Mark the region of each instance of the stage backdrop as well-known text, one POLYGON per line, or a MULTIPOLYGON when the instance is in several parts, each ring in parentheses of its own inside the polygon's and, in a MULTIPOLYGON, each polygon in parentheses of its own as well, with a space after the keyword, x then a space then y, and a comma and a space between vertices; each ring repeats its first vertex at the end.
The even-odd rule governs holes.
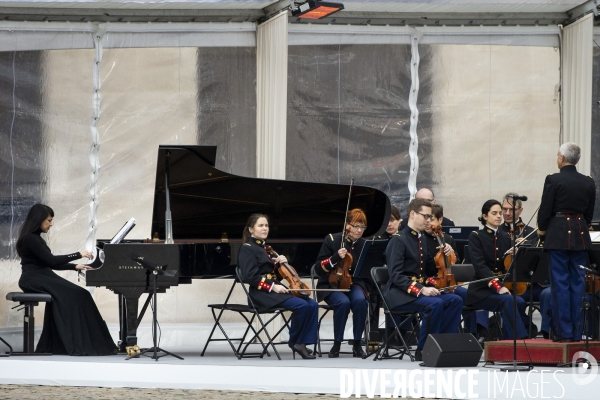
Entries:
MULTIPOLYGON (((109 238, 132 216, 139 222, 129 238, 150 238, 150 229, 157 148, 159 144, 190 144, 217 145, 217 168, 237 175, 255 176, 256 50, 251 41, 235 40, 228 45, 201 45, 187 36, 171 41, 155 34, 109 36, 100 55, 88 32, 79 41, 70 36, 68 43, 88 43, 76 49, 21 50, 0 52, 0 247, 0 327, 19 326, 22 317, 4 299, 4 293, 16 290, 21 268, 13 246, 28 208, 38 201, 55 208, 55 225, 46 239, 55 255, 82 250, 93 229, 95 238, 109 238), (90 216, 95 209, 96 223, 90 228, 90 216), (91 164, 100 166, 94 175, 91 164), (97 124, 97 138, 91 133, 97 124)), ((309 43, 291 28, 288 70, 287 180, 348 183, 352 176, 358 183, 383 189, 402 211, 409 200, 408 182, 412 166, 408 146, 418 141, 418 170, 413 172, 418 187, 431 187, 450 218, 460 225, 476 225, 481 203, 490 198, 499 198, 511 190, 530 196, 523 215, 527 220, 539 204, 544 176, 556 171, 555 156, 559 141, 559 50, 549 41, 466 43, 462 36, 453 43, 422 42, 412 46, 410 33, 373 37, 370 44, 339 32, 309 43), (416 132, 410 137, 411 118, 415 116, 416 132), (411 110, 410 91, 419 91, 411 110)), ((161 322, 208 322, 211 318, 206 304, 222 302, 229 281, 195 281, 190 285, 181 285, 160 296, 161 322)), ((117 297, 104 288, 92 291, 106 322, 117 323, 117 297)), ((62 276, 77 282, 75 272, 60 272, 62 276)), ((232 301, 245 302, 241 292, 232 301)))

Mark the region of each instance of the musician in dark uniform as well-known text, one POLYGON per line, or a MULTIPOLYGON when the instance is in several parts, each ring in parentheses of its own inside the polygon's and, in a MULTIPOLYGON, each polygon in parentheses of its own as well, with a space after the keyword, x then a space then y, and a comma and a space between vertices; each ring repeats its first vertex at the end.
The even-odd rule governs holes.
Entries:
MULTIPOLYGON (((427 241, 427 246, 430 254, 433 260, 439 251, 439 244, 433 232, 433 228, 442 225, 443 219, 443 206, 438 204, 433 204, 431 208, 432 210, 432 217, 431 221, 426 221, 425 228, 423 232, 425 240, 427 241)), ((456 249, 456 245, 453 237, 442 231, 444 242, 446 245, 444 251, 446 255, 454 253, 457 258, 455 263, 459 263, 458 256, 456 249)))
POLYGON ((502 214, 501 203, 496 200, 488 200, 483 205, 479 219, 483 226, 480 230, 471 232, 468 242, 470 256, 475 272, 474 280, 490 278, 486 281, 472 283, 468 286, 465 303, 480 309, 489 311, 500 312, 503 322, 503 333, 508 339, 513 339, 513 323, 516 322, 517 338, 524 338, 528 335, 524 324, 525 312, 525 301, 517 296, 517 306, 519 314, 515 319, 513 298, 509 290, 505 287, 500 279, 494 276, 505 273, 503 261, 505 255, 511 246, 509 236, 498 228, 502 221, 502 214))
POLYGON ((538 237, 536 233, 532 233, 536 230, 523 222, 520 216, 523 211, 522 201, 520 199, 516 200, 515 208, 516 224, 516 230, 514 227, 515 223, 515 219, 512 214, 513 198, 520 196, 516 193, 508 193, 503 197, 502 208, 503 218, 504 220, 499 229, 510 235, 511 235, 511 228, 517 235, 515 242, 519 243, 524 240, 523 246, 535 246, 538 241, 538 237))
POLYGON ((249 218, 244 229, 242 238, 244 243, 240 248, 238 262, 244 282, 250 286, 249 294, 252 301, 258 309, 265 310, 275 307, 281 307, 293 311, 289 335, 289 345, 295 356, 297 352, 303 359, 313 359, 316 357, 309 353, 306 344, 313 344, 317 342, 318 304, 311 298, 302 298, 293 296, 288 289, 279 282, 276 271, 278 264, 287 262, 286 256, 280 255, 273 260, 265 249, 265 241, 269 232, 269 228, 267 216, 262 214, 252 214, 249 218))
POLYGON ((549 256, 550 279, 552 299, 552 317, 557 336, 552 340, 563 342, 580 341, 582 331, 578 328, 581 302, 584 291, 584 274, 578 265, 586 265, 586 251, 591 250, 591 241, 588 229, 593 216, 595 201, 595 182, 591 177, 578 173, 575 165, 579 161, 581 150, 576 144, 569 142, 561 145, 557 155, 557 166, 561 172, 546 176, 538 217, 538 224, 540 239, 544 238, 543 245, 549 256))
MULTIPOLYGON (((518 199, 515 201, 515 218, 513 218, 513 199, 520 196, 516 193, 512 192, 506 194, 503 199, 502 203, 503 223, 498 228, 508 234, 510 239, 515 234, 515 242, 521 246, 526 246, 528 247, 537 246, 538 240, 538 236, 533 227, 526 225, 520 217, 523 211, 523 207, 522 200, 518 199)), ((541 294, 546 286, 536 282, 531 285, 528 284, 526 291, 519 296, 527 303, 531 301, 538 302, 541 294)), ((537 326, 532 325, 531 337, 536 337, 538 331, 537 326)))
MULTIPOLYGON (((436 200, 434 194, 432 190, 428 188, 420 188, 415 195, 415 198, 424 199, 429 201, 431 205, 436 205, 436 200)), ((455 224, 450 218, 443 217, 441 225, 444 226, 455 226, 455 224)), ((400 226, 400 230, 403 230, 407 225, 407 221, 405 218, 402 222, 400 226)))
POLYGON ((461 298, 454 294, 441 293, 435 286, 435 279, 437 272, 434 261, 430 256, 427 244, 421 233, 425 228, 426 221, 432 218, 431 203, 424 199, 415 199, 409 202, 407 227, 389 241, 386 251, 390 279, 384 289, 383 296, 391 309, 401 311, 419 311, 422 316, 422 323, 415 354, 415 360, 422 361, 422 350, 428 335, 432 333, 454 333, 458 331, 463 303, 461 298))
MULTIPOLYGON (((319 302, 324 300, 329 306, 333 307, 334 343, 328 354, 329 358, 335 358, 339 357, 340 348, 344 333, 346 322, 351 310, 353 314, 353 357, 366 357, 361 345, 361 340, 368 312, 368 293, 367 282, 360 278, 354 277, 349 292, 318 292, 317 297, 319 302)), ((353 263, 349 274, 353 274, 356 269, 365 241, 362 236, 366 228, 367 221, 365 213, 359 209, 353 209, 348 212, 345 234, 341 233, 331 234, 325 237, 318 256, 316 271, 319 276, 317 288, 322 289, 332 288, 329 282, 329 277, 337 262, 343 262, 343 258, 349 253, 353 256, 353 263)))

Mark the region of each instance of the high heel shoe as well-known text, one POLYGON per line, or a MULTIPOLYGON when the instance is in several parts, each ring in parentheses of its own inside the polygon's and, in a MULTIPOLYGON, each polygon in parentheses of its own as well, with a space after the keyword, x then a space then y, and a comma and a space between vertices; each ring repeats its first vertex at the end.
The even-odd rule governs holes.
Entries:
POLYGON ((294 360, 295 358, 295 354, 298 353, 302 358, 303 359, 314 359, 317 357, 316 356, 310 353, 304 344, 293 344, 295 345, 289 347, 292 349, 293 355, 294 360))

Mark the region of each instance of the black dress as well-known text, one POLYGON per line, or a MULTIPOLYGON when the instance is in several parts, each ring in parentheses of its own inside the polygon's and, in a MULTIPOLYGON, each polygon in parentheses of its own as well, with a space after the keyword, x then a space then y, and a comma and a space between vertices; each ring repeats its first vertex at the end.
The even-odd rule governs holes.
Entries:
POLYGON ((90 293, 85 289, 66 280, 56 274, 51 270, 75 270, 75 265, 68 262, 82 257, 80 253, 65 255, 54 256, 38 231, 27 235, 23 239, 20 251, 21 255, 22 272, 19 282, 19 287, 26 293, 49 293, 52 297, 52 302, 46 304, 42 334, 36 349, 37 353, 44 353, 93 356, 115 354, 117 348, 112 339, 107 327, 98 310, 90 293))

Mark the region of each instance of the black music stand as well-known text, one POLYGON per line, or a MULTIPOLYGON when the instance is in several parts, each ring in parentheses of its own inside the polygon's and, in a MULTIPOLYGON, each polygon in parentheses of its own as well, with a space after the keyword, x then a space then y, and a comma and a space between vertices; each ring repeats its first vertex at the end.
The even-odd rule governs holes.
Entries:
MULTIPOLYGON (((533 301, 533 284, 536 283, 548 284, 549 279, 548 260, 547 255, 541 247, 521 247, 517 252, 515 260, 516 282, 526 282, 530 284, 530 290, 529 307, 532 307, 533 301)), ((531 339, 532 331, 532 312, 529 312, 529 336, 531 339)), ((512 281, 512 269, 507 277, 507 281, 512 281)))
MULTIPOLYGON (((144 259, 141 255, 132 253, 127 256, 144 267, 153 277, 153 308, 153 347, 140 352, 140 356, 146 353, 152 352, 154 354, 150 357, 156 361, 160 358, 169 355, 182 360, 184 358, 160 348, 157 344, 157 281, 158 275, 162 275, 172 277, 178 272, 175 270, 166 270, 167 265, 163 266, 159 266, 150 261, 144 259), (156 354, 159 352, 166 353, 161 355, 156 354)), ((126 360, 128 360, 132 357, 127 357, 126 360)))

